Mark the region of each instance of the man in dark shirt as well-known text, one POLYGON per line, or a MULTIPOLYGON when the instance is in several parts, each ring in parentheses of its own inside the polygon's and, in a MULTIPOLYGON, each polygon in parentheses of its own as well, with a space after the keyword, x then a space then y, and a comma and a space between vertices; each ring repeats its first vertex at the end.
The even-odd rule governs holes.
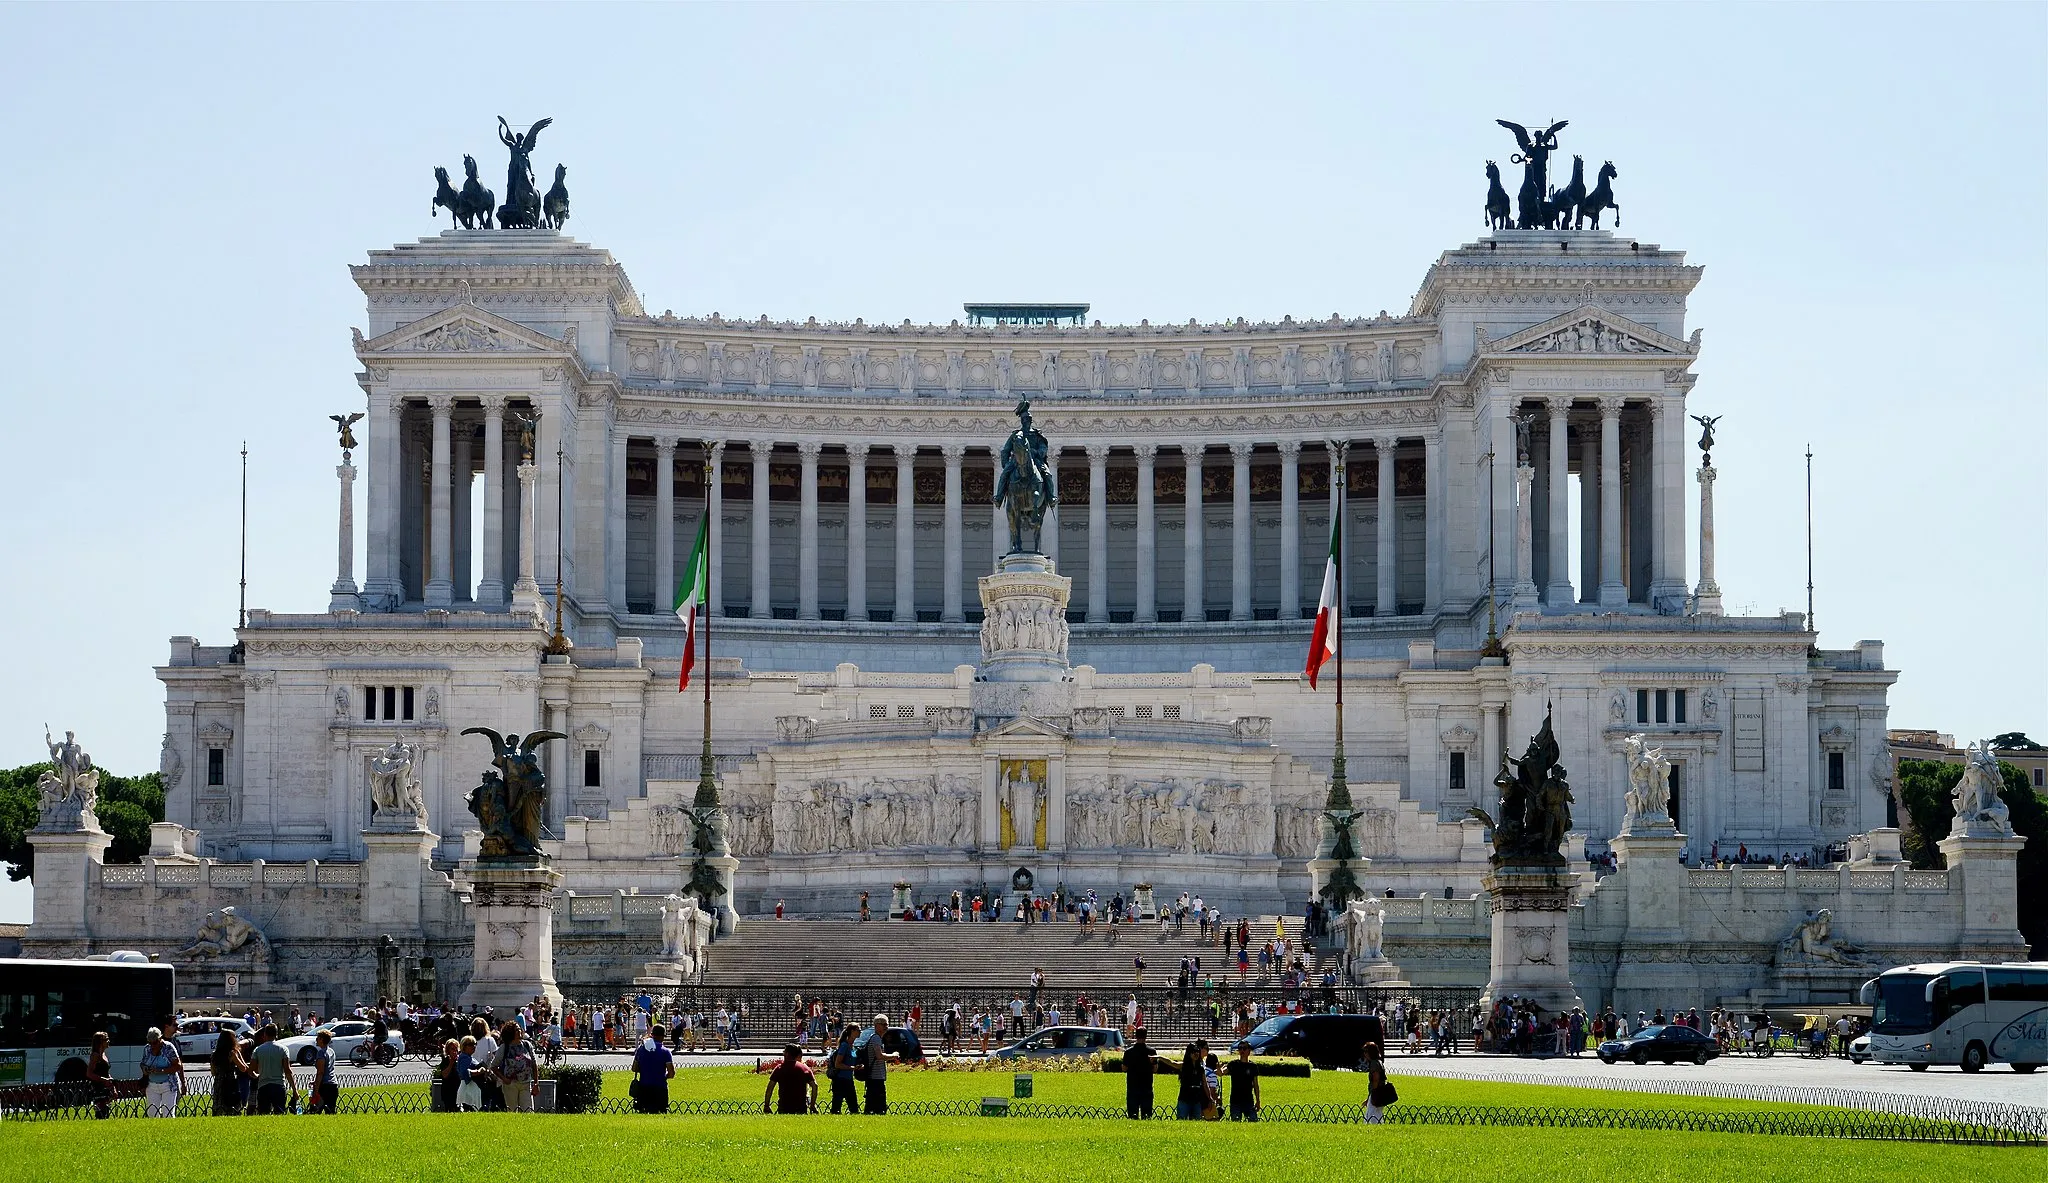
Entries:
POLYGON ((801 1048, 793 1043, 784 1047, 783 1061, 770 1073, 763 1105, 764 1113, 772 1111, 784 1114, 804 1114, 816 1111, 817 1088, 814 1073, 801 1060, 801 1048), (780 1092, 779 1103, 775 1096, 779 1086, 780 1092))
POLYGON ((1127 1113, 1131 1119, 1150 1119, 1153 1114, 1153 1078, 1158 1059, 1157 1055, 1147 1042, 1148 1030, 1141 1026, 1133 1031, 1133 1044, 1125 1049, 1123 1062, 1126 1080, 1127 1113))
POLYGON ((1178 1073, 1179 1093, 1176 1108, 1176 1117, 1181 1120, 1201 1120, 1206 1105, 1207 1093, 1205 1063, 1208 1047, 1207 1040, 1197 1039, 1187 1048, 1178 1073))
POLYGON ((1260 1100, 1256 1067, 1251 1060, 1251 1049, 1247 1046, 1239 1045, 1237 1058, 1225 1066, 1224 1071, 1230 1082, 1229 1097, 1229 1116, 1232 1121, 1255 1121, 1259 1120, 1260 1100))

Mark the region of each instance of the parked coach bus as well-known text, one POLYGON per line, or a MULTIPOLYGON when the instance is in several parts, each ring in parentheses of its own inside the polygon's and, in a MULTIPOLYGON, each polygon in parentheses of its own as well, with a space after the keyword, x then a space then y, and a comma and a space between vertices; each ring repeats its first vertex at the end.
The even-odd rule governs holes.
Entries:
POLYGON ((1879 1063, 1901 1063, 1923 1072, 1931 1064, 1956 1064, 1965 1072, 1975 1072, 1996 1061, 2010 1064, 2016 1072, 2031 1073, 2048 1059, 2048 963, 1949 963, 1899 966, 1863 984, 1861 1000, 1873 1008, 1870 1058, 1879 1063))
POLYGON ((84 1081, 93 1034, 104 1030, 110 1037, 111 1074, 118 1080, 138 1078, 148 1028, 165 1025, 174 1007, 173 969, 170 965, 136 961, 0 959, 0 1088, 84 1081))

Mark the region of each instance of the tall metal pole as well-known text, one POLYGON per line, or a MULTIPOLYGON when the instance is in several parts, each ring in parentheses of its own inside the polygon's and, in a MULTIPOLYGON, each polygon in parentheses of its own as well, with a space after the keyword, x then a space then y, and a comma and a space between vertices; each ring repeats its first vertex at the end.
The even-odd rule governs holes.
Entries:
POLYGON ((557 555, 554 597, 555 603, 554 631, 543 651, 550 655, 564 655, 570 651, 571 647, 564 631, 563 592, 563 567, 565 539, 565 526, 563 516, 563 464, 564 454, 558 428, 557 465, 557 555))
POLYGON ((1809 632, 1818 633, 1814 618, 1813 539, 1812 461, 1813 455, 1809 441, 1805 454, 1806 470, 1806 555, 1807 577, 1807 613, 1806 626, 1809 632))
POLYGON ((240 538, 240 575, 238 605, 238 628, 246 628, 247 622, 246 602, 247 572, 247 463, 248 451, 245 439, 241 449, 240 538))
POLYGON ((1338 445, 1333 465, 1333 479, 1336 483, 1336 520, 1333 524, 1333 553, 1335 557, 1335 601, 1332 611, 1331 626, 1335 633, 1336 685, 1334 723, 1335 736, 1331 782, 1325 807, 1327 811, 1348 813, 1353 807, 1346 766, 1343 692, 1345 619, 1348 608, 1344 586, 1345 550, 1343 538, 1343 527, 1348 510, 1345 453, 1349 446, 1347 442, 1338 445))
MULTIPOLYGON (((699 783, 694 803, 698 810, 715 809, 718 805, 712 738, 712 684, 711 606, 707 601, 699 604, 700 630, 703 638, 702 709, 702 743, 699 783)), ((703 561, 707 574, 711 558, 708 551, 710 536, 709 516, 712 511, 712 482, 717 476, 708 446, 705 461, 704 512, 707 524, 704 530, 707 548, 703 561)))

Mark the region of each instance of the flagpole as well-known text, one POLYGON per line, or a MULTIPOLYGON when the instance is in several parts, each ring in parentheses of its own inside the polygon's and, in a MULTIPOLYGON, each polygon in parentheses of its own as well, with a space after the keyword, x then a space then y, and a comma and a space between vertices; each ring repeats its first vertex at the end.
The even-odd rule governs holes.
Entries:
MULTIPOLYGON (((711 668, 711 624, 712 609, 707 597, 699 604, 703 642, 702 707, 702 744, 699 785, 695 804, 700 808, 716 805, 716 784, 713 770, 711 668)), ((706 552, 701 561, 705 572, 692 571, 692 580, 701 579, 708 590, 709 549, 712 482, 716 477, 715 466, 708 449, 705 461, 704 501, 706 552)))
POLYGON ((1348 508, 1348 480, 1345 463, 1348 441, 1338 442, 1333 468, 1333 479, 1336 483, 1336 520, 1333 524, 1333 552, 1335 575, 1335 602, 1332 608, 1331 626, 1335 633, 1336 682, 1332 776, 1326 809, 1350 811, 1352 803, 1348 789, 1345 748, 1344 707, 1344 621, 1347 610, 1344 587, 1345 548, 1343 526, 1348 508))

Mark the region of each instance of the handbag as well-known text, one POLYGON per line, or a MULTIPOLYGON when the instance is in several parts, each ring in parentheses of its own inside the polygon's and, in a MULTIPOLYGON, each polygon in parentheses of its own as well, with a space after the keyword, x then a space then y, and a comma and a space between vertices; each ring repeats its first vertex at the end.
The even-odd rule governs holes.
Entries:
POLYGON ((474 1079, 462 1082, 457 1091, 457 1109, 480 1110, 483 1102, 482 1092, 479 1084, 474 1079))
POLYGON ((1370 1091, 1370 1099, 1375 1106, 1384 1109, 1398 1101, 1398 1093, 1390 1079, 1382 1079, 1379 1083, 1373 1086, 1370 1091))

